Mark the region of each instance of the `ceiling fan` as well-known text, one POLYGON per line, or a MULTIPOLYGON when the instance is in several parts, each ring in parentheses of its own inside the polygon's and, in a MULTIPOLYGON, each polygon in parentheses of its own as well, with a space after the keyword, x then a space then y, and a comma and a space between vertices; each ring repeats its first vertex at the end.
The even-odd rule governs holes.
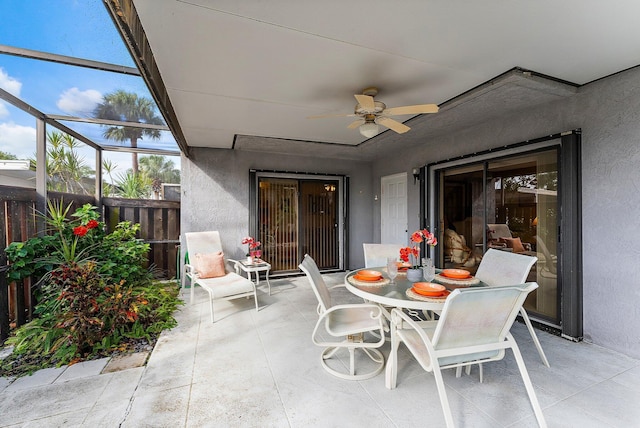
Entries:
POLYGON ((353 114, 338 114, 311 116, 307 118, 312 119, 334 117, 359 117, 359 119, 348 125, 349 129, 359 128, 360 133, 367 138, 371 138, 379 133, 379 125, 384 126, 400 134, 407 132, 410 128, 402 123, 391 118, 390 116, 405 115, 413 115, 427 113, 437 113, 439 109, 436 104, 427 104, 387 108, 385 104, 373 98, 379 92, 375 86, 363 89, 362 94, 353 95, 358 102, 355 107, 353 114))

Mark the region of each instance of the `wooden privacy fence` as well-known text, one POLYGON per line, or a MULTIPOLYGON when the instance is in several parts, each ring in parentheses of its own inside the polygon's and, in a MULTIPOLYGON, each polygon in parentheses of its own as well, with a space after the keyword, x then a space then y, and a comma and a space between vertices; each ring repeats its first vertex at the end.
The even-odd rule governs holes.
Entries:
MULTIPOLYGON (((23 242, 37 234, 36 193, 34 189, 0 186, 0 205, 2 209, 0 216, 0 345, 7 338, 11 327, 19 326, 30 320, 35 303, 30 278, 25 280, 20 284, 7 282, 6 275, 7 258, 4 250, 11 242, 23 242)), ((154 266, 154 270, 159 277, 166 279, 175 278, 177 274, 178 247, 180 234, 180 202, 175 201, 104 198, 102 207, 98 207, 110 232, 120 221, 128 221, 141 224, 139 237, 151 245, 148 257, 148 266, 154 266)), ((47 197, 53 201, 63 200, 65 206, 72 202, 71 214, 77 208, 87 203, 95 205, 95 199, 90 196, 50 192, 47 197)))
POLYGON ((177 278, 177 264, 180 239, 180 201, 127 199, 115 198, 103 198, 104 218, 109 230, 113 229, 118 222, 127 221, 140 224, 140 238, 151 246, 148 256, 149 265, 154 265, 164 279, 177 278))

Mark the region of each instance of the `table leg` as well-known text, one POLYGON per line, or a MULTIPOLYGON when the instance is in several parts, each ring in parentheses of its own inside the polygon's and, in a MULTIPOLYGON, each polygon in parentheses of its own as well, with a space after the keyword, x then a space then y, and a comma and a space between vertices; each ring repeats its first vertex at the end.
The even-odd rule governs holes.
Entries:
POLYGON ((266 281, 268 285, 268 292, 270 296, 271 294, 271 287, 269 279, 269 269, 267 269, 266 272, 266 281))

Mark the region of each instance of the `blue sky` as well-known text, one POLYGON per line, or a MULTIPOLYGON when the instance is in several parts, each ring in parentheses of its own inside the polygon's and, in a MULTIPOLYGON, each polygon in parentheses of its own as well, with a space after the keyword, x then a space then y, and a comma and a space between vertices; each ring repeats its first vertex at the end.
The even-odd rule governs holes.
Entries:
MULTIPOLYGON (((135 66, 101 0, 0 0, 0 15, 3 23, 0 27, 0 44, 134 67, 135 66)), ((0 87, 47 114, 54 114, 87 117, 104 95, 115 90, 121 89, 151 98, 142 78, 0 54, 0 87)), ((11 153, 21 158, 33 157, 35 150, 35 121, 33 117, 0 100, 0 150, 11 153)), ((97 142, 103 142, 101 126, 65 123, 76 130, 97 142)), ((122 171, 130 166, 130 154, 105 152, 104 156, 116 162, 122 171)), ((149 142, 154 146, 177 150, 171 134, 166 132, 159 142, 149 142)), ((90 165, 94 162, 93 150, 87 149, 82 152, 90 165)), ((179 158, 174 158, 174 163, 179 164, 179 158)))

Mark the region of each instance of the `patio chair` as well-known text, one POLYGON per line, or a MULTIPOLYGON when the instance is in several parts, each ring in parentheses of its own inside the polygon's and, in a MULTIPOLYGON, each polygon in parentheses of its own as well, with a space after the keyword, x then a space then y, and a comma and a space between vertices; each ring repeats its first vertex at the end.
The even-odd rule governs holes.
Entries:
POLYGON ((401 245, 393 244, 381 244, 363 243, 363 247, 365 263, 366 268, 386 266, 388 258, 392 258, 399 259, 401 245))
POLYGON ((254 296, 257 311, 259 309, 255 284, 250 280, 240 275, 236 260, 224 258, 219 232, 214 230, 204 232, 192 232, 184 234, 190 263, 184 265, 184 273, 182 277, 182 287, 185 287, 188 278, 191 286, 190 295, 192 304, 194 300, 194 290, 196 285, 201 286, 209 295, 211 322, 214 323, 214 300, 228 300, 254 296), (234 267, 236 271, 230 270, 230 265, 234 267))
POLYGON ((299 268, 305 273, 318 300, 317 310, 319 317, 312 334, 312 340, 314 344, 325 348, 321 354, 321 363, 324 369, 333 375, 343 379, 352 380, 361 380, 373 377, 380 373, 384 366, 384 358, 381 352, 375 348, 381 347, 385 342, 383 327, 383 317, 381 308, 375 304, 366 303, 334 305, 329 291, 314 260, 306 254, 299 268), (328 365, 326 360, 330 359, 340 349, 347 349, 349 353, 349 372, 336 370, 328 365), (374 369, 365 373, 355 373, 355 350, 360 350, 375 363, 374 369), (324 326, 324 331, 334 338, 344 338, 344 340, 322 340, 319 336, 321 326, 324 326), (365 333, 375 333, 379 338, 377 342, 367 342, 364 337, 365 333))
MULTIPOLYGON (((489 249, 485 254, 479 266, 475 276, 482 281, 490 286, 499 286, 525 283, 532 267, 537 261, 537 257, 523 255, 493 249, 489 249)), ((543 350, 533 327, 525 309, 521 306, 520 313, 527 327, 540 356, 544 364, 548 367, 550 367, 548 360, 543 350)))
POLYGON ((529 256, 535 256, 536 254, 532 250, 531 244, 527 242, 522 242, 520 238, 513 237, 512 233, 507 224, 487 224, 487 230, 488 244, 489 248, 495 248, 499 249, 504 248, 508 248, 512 251, 518 253, 525 254, 529 256))
POLYGON ((557 278, 557 256, 552 255, 542 238, 536 235, 537 250, 543 254, 544 260, 538 265, 542 264, 540 271, 541 275, 551 278, 557 278))
POLYGON ((474 364, 500 360, 504 357, 506 348, 512 349, 518 367, 538 423, 542 427, 547 426, 518 346, 509 331, 521 306, 529 293, 538 287, 535 282, 512 286, 457 289, 450 294, 446 301, 439 319, 435 321, 417 322, 397 308, 392 309, 391 348, 387 365, 385 383, 387 388, 394 389, 397 383, 398 359, 397 355, 400 342, 404 343, 423 369, 433 373, 447 427, 454 426, 442 375, 441 369, 468 366, 474 364))

